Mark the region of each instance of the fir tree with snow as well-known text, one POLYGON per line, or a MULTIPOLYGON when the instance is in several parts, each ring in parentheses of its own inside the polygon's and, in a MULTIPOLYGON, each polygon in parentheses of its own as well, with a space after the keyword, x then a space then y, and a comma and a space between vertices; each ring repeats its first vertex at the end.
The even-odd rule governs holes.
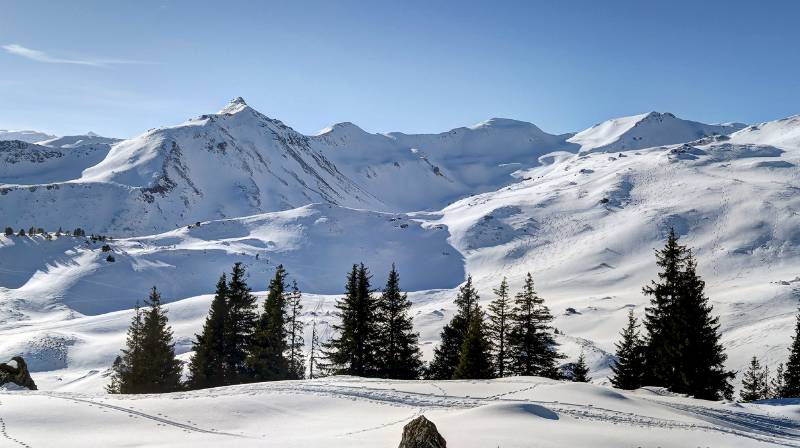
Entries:
POLYGON ((287 343, 287 351, 286 356, 288 363, 288 379, 303 379, 305 376, 305 368, 303 347, 304 345, 304 323, 301 319, 302 309, 302 294, 297 285, 294 280, 286 299, 287 311, 286 327, 287 343))
POLYGON ((588 374, 589 374, 590 370, 586 362, 585 356, 584 352, 581 352, 576 362, 572 365, 571 374, 571 380, 574 382, 589 382, 591 379, 588 374))
POLYGON ((482 310, 477 306, 472 314, 467 333, 459 352, 459 362, 453 374, 453 379, 488 379, 494 377, 494 369, 491 360, 491 345, 487 337, 485 327, 482 310))
POLYGON ((126 347, 122 349, 121 355, 117 356, 112 366, 112 372, 110 382, 106 389, 108 393, 124 394, 141 393, 143 377, 144 377, 143 371, 144 365, 143 359, 144 355, 142 344, 143 332, 142 333, 143 321, 143 315, 138 303, 135 308, 133 316, 127 332, 126 347))
POLYGON ((769 398, 773 399, 778 398, 783 398, 785 393, 784 381, 784 377, 785 373, 783 364, 779 363, 776 369, 775 376, 771 379, 770 384, 770 394, 769 398))
POLYGON ((529 272, 525 278, 522 291, 515 296, 509 332, 509 348, 511 360, 511 370, 518 375, 534 375, 555 378, 560 377, 557 362, 564 357, 557 352, 555 339, 550 324, 553 318, 543 299, 535 292, 533 277, 529 272))
POLYGON ((233 266, 227 288, 228 313, 224 330, 225 362, 231 385, 250 381, 251 377, 247 362, 250 345, 258 317, 256 313, 256 299, 246 281, 246 270, 240 261, 233 266))
POLYGON ((749 402, 767 398, 765 392, 768 387, 768 382, 765 373, 760 364, 757 357, 753 356, 747 370, 744 374, 742 381, 742 388, 740 392, 741 401, 749 402))
POLYGON ((621 334, 621 340, 615 344, 616 350, 616 356, 611 368, 613 374, 610 379, 611 383, 618 388, 631 390, 641 387, 645 371, 643 347, 643 342, 638 329, 639 325, 632 309, 628 312, 628 322, 621 334))
POLYGON ((468 276, 467 280, 460 288, 455 301, 457 308, 456 314, 446 326, 441 331, 439 344, 434 351, 434 356, 428 368, 427 376, 432 379, 451 379, 460 362, 461 349, 473 317, 478 311, 478 304, 479 296, 472 283, 472 277, 468 276))
POLYGON ((488 320, 487 331, 493 348, 492 353, 495 371, 497 376, 502 378, 508 374, 510 359, 508 347, 510 317, 512 306, 511 300, 509 296, 508 284, 505 276, 498 287, 493 291, 496 297, 488 306, 488 320))
POLYGON ((378 342, 379 370, 378 375, 385 378, 400 379, 417 379, 421 375, 422 367, 421 355, 418 344, 418 334, 414 332, 412 317, 407 314, 411 304, 406 293, 401 291, 399 283, 399 275, 393 263, 386 284, 378 301, 377 314, 380 338, 378 342))
POLYGON ((336 301, 336 312, 339 322, 333 325, 335 334, 325 345, 325 355, 329 373, 360 376, 375 376, 380 369, 377 349, 380 337, 377 318, 378 310, 378 301, 373 297, 370 284, 371 274, 363 263, 359 265, 354 264, 347 278, 345 289, 345 296, 336 301))
POLYGON ((790 355, 785 367, 783 391, 783 398, 795 398, 800 397, 800 310, 796 317, 795 334, 792 338, 792 342, 789 349, 790 355))
POLYGON ((289 361, 284 354, 288 350, 287 337, 287 288, 286 281, 287 273, 282 265, 278 265, 274 276, 269 284, 267 297, 263 305, 263 310, 257 322, 249 345, 247 362, 253 382, 271 381, 287 379, 289 375, 289 361))
POLYGON ((193 343, 193 349, 194 353, 189 364, 189 376, 188 383, 191 388, 205 388, 222 386, 232 383, 226 362, 225 330, 228 317, 228 293, 226 276, 224 272, 216 284, 216 291, 211 303, 209 313, 204 323, 201 333, 196 335, 196 339, 193 343))

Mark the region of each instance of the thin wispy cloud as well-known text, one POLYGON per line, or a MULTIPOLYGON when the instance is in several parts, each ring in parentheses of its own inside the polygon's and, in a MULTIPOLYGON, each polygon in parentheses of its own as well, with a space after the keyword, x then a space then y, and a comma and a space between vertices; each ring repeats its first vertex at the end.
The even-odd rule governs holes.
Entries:
POLYGON ((96 67, 105 67, 115 65, 148 64, 146 61, 141 61, 122 59, 92 58, 66 58, 54 56, 42 51, 29 48, 16 44, 7 44, 0 47, 10 54, 23 57, 38 62, 53 64, 61 64, 80 65, 96 67))

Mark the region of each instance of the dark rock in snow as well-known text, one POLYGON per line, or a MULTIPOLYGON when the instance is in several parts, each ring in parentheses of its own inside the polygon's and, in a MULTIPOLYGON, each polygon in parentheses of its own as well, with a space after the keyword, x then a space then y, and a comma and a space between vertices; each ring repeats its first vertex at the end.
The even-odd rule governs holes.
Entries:
POLYGON ((0 363, 0 386, 10 383, 12 383, 30 390, 37 390, 37 387, 30 375, 26 364, 22 357, 14 356, 9 363, 0 363))
POLYGON ((419 416, 410 422, 404 427, 402 439, 398 448, 446 448, 446 441, 439 433, 434 423, 428 420, 423 416, 419 416))

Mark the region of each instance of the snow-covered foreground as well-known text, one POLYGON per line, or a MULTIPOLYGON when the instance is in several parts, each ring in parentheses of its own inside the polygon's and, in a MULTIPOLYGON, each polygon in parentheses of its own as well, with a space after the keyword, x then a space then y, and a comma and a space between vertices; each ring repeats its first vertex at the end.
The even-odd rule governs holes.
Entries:
POLYGON ((558 382, 534 377, 523 377, 486 381, 395 381, 339 377, 305 381, 264 383, 162 395, 118 396, 56 392, 0 392, 0 446, 45 447, 123 446, 216 447, 394 447, 399 443, 403 425, 421 413, 434 422, 451 447, 606 447, 641 446, 680 447, 700 446, 731 447, 800 446, 800 404, 783 403, 751 405, 707 402, 667 395, 658 390, 620 391, 597 385, 558 382))

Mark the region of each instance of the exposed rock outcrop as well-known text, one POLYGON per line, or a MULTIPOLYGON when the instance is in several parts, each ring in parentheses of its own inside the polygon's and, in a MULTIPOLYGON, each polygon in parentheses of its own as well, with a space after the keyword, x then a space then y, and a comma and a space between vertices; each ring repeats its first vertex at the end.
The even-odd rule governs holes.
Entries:
POLYGON ((16 356, 7 363, 0 363, 0 386, 10 383, 32 390, 37 390, 37 387, 31 377, 26 364, 22 357, 16 356))
POLYGON ((419 416, 410 422, 404 427, 402 439, 398 448, 446 448, 446 441, 439 433, 434 423, 430 421, 423 416, 419 416))

